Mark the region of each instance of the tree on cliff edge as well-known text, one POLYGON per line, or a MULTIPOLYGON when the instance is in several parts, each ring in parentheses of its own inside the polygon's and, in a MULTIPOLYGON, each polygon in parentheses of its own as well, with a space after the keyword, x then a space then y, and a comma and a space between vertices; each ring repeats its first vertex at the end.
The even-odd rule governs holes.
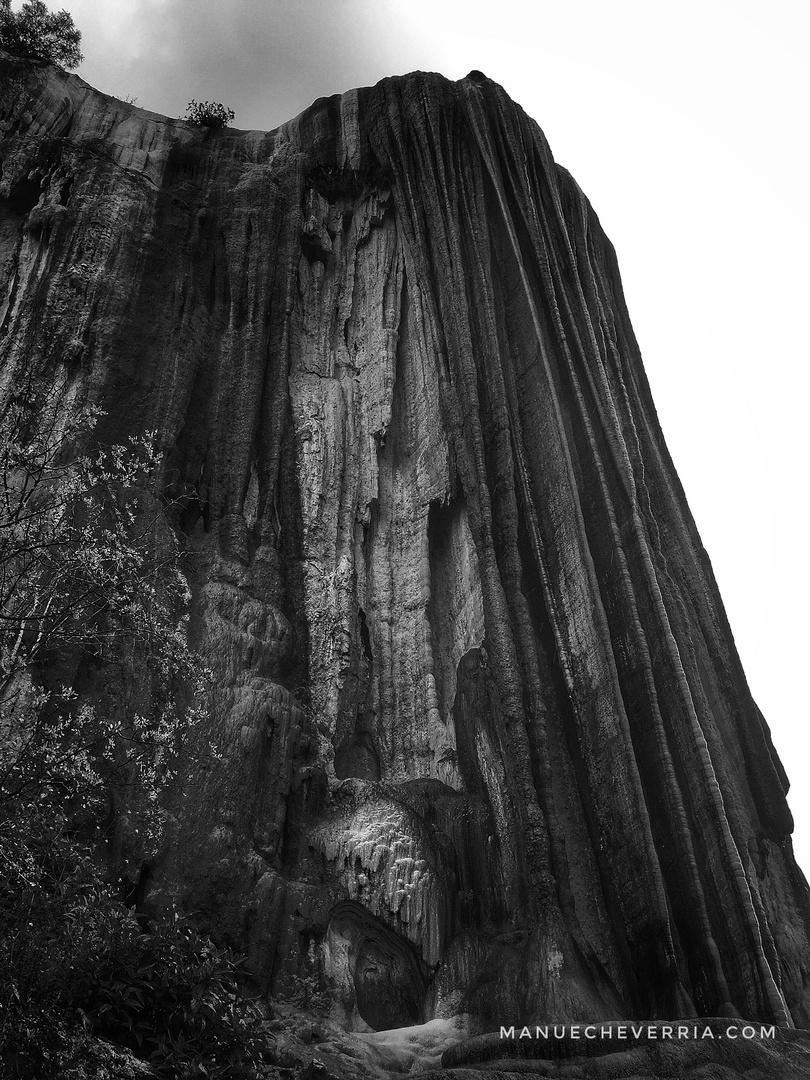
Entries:
POLYGON ((10 0, 0 0, 0 47, 16 55, 55 63, 68 70, 74 70, 84 60, 79 48, 81 41, 81 33, 76 27, 70 14, 64 10, 53 13, 49 11, 43 0, 27 0, 19 13, 11 12, 10 0))

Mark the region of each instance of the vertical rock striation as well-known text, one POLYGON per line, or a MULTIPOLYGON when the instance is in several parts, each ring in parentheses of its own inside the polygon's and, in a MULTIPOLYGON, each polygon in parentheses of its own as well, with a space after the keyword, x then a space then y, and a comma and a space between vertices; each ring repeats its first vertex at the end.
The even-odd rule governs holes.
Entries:
POLYGON ((138 871, 145 905, 171 897, 205 914, 213 932, 248 950, 256 974, 279 992, 310 976, 327 986, 347 1027, 379 1029, 469 1011, 485 1025, 515 1020, 738 1014, 788 1025, 810 1023, 807 887, 792 858, 786 777, 746 685, 713 576, 664 444, 625 307, 615 257, 583 192, 553 160, 540 129, 493 83, 476 71, 457 83, 418 73, 324 100, 272 133, 206 130, 138 110, 53 69, 0 56, 0 392, 6 402, 26 372, 106 411, 96 434, 109 442, 154 429, 163 455, 159 489, 191 565, 193 640, 215 672, 202 742, 220 754, 194 754, 170 798, 171 825, 161 856, 138 871))

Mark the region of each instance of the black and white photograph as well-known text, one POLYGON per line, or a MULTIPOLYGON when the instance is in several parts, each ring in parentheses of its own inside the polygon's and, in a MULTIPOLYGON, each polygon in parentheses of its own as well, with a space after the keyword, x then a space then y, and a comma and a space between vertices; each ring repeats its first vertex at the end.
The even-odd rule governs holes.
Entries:
POLYGON ((770 1080, 810 1079, 810 625, 808 400, 810 10, 801 2, 588 0, 0 0, 0 1080, 476 1080, 770 1080))

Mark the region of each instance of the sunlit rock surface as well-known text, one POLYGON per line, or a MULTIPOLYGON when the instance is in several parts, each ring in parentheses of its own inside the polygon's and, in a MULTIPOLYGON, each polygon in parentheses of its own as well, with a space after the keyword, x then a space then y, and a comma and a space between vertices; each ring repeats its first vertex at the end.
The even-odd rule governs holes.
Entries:
MULTIPOLYGON (((740 1015, 785 1026, 809 1024, 808 887, 792 858, 786 777, 746 684, 712 573, 664 444, 625 307, 614 253, 582 191, 553 160, 539 127, 480 72, 456 83, 419 73, 321 101, 274 132, 211 131, 136 109, 52 68, 0 57, 0 394, 6 402, 30 371, 40 385, 66 378, 72 397, 106 410, 95 434, 108 443, 154 429, 164 462, 157 486, 186 551, 192 593, 190 635, 214 673, 202 737, 169 796, 170 823, 161 853, 147 861, 132 836, 120 840, 132 886, 146 909, 172 898, 200 914, 214 935, 248 952, 252 969, 271 991, 331 1002, 333 1021, 356 1033, 470 1016, 469 1031, 539 1020, 740 1015)), ((102 676, 122 709, 132 707, 120 670, 102 676)))

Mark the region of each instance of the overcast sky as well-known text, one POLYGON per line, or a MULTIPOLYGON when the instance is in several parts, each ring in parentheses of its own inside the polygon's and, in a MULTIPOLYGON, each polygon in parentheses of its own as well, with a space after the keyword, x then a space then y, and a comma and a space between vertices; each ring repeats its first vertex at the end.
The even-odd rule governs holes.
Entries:
POLYGON ((807 0, 536 0, 532 3, 420 0, 53 0, 50 7, 66 7, 83 33, 81 76, 104 92, 137 97, 137 105, 178 117, 191 98, 221 101, 236 111, 236 127, 270 129, 301 111, 315 98, 415 69, 436 70, 456 79, 477 68, 498 81, 543 127, 557 160, 570 170, 592 202, 618 252, 625 290, 663 428, 723 594, 748 679, 794 785, 789 801, 797 818, 796 848, 801 865, 810 873, 810 743, 807 675, 810 670, 810 575, 808 571, 808 341, 810 220, 808 138, 808 9, 807 0))

